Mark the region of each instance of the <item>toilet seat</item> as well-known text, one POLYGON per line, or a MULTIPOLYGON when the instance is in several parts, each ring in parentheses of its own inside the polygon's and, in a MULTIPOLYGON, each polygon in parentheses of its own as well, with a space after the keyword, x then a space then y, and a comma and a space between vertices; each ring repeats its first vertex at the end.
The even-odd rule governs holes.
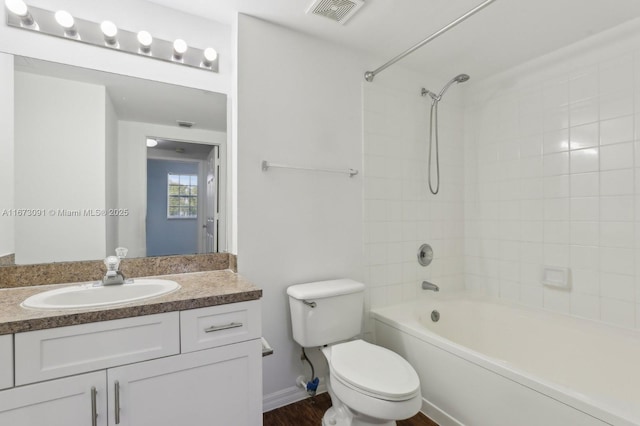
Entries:
POLYGON ((420 393, 420 382, 417 374, 411 365, 403 358, 394 352, 382 347, 368 343, 362 340, 356 340, 331 346, 329 361, 330 372, 334 379, 339 381, 346 386, 371 397, 388 401, 405 401, 413 398, 420 393))

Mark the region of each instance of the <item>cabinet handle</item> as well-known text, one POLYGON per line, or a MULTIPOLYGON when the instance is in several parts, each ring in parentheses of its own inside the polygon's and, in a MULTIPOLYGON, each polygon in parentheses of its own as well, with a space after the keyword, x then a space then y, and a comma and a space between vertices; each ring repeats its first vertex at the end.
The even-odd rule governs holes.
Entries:
POLYGON ((225 324, 227 325, 213 326, 209 327, 204 330, 206 334, 207 333, 219 331, 229 329, 241 327, 243 326, 243 323, 231 322, 233 323, 225 324))
POLYGON ((115 409, 114 407, 115 415, 115 424, 120 424, 120 388, 119 381, 115 381, 114 384, 115 390, 114 388, 115 409))
POLYGON ((97 391, 95 386, 91 388, 91 410, 92 426, 97 426, 97 391))

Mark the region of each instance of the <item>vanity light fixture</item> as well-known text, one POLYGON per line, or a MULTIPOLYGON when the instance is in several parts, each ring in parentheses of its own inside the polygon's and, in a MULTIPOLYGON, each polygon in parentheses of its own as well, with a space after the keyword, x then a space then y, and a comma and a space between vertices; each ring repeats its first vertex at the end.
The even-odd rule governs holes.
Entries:
POLYGON ((188 46, 186 42, 184 40, 180 39, 176 39, 173 43, 173 59, 176 61, 182 61, 184 55, 187 51, 188 50, 188 46))
POLYGON ((139 44, 139 52, 145 54, 151 54, 151 46, 153 42, 153 38, 149 32, 143 30, 137 33, 137 40, 139 44))
POLYGON ((104 40, 107 45, 113 47, 118 47, 117 37, 118 29, 116 25, 112 22, 107 20, 100 23, 100 28, 104 36, 104 40))
POLYGON ((217 73, 219 68, 219 56, 215 49, 208 47, 204 49, 188 46, 186 42, 179 38, 172 42, 160 39, 154 39, 148 31, 133 32, 119 28, 112 22, 107 20, 98 23, 75 17, 68 11, 61 10, 55 12, 49 10, 27 5, 24 0, 5 0, 7 25, 19 29, 33 31, 43 34, 72 40, 104 48, 108 48, 122 52, 187 66, 217 73))
POLYGON ((77 30, 75 26, 75 21, 72 15, 68 12, 64 10, 58 10, 54 16, 56 21, 64 30, 65 36, 74 38, 79 37, 77 30))
POLYGON ((5 4, 8 10, 15 15, 21 20, 21 25, 26 27, 30 27, 34 26, 35 21, 29 11, 28 7, 24 1, 20 0, 5 0, 5 4))
POLYGON ((150 148, 157 146, 158 144, 157 140, 152 138, 147 138, 146 141, 146 146, 150 148))

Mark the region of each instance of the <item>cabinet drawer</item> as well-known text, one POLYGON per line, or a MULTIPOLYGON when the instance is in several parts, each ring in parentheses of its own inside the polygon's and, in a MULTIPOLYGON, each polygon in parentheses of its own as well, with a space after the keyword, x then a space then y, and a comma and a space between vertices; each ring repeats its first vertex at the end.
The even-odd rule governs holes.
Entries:
POLYGON ((181 352, 185 353, 234 343, 259 338, 261 334, 260 301, 256 300, 245 302, 235 303, 185 311, 180 312, 181 346, 181 352))
POLYGON ((13 335, 9 334, 0 336, 0 389, 8 388, 13 386, 14 382, 13 369, 14 369, 13 362, 13 335))
POLYGON ((16 386, 135 362, 147 360, 179 353, 179 312, 166 313, 100 322, 21 333, 15 334, 15 378, 16 386))

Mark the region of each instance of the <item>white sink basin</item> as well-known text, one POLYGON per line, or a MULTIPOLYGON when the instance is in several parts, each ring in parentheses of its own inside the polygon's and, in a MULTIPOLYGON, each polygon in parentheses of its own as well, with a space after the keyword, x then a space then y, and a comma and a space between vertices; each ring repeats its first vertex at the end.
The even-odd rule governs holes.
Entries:
POLYGON ((36 294, 23 301, 21 306, 34 309, 53 309, 57 310, 91 308, 127 303, 160 296, 167 294, 180 288, 179 284, 174 281, 158 279, 134 279, 134 283, 104 286, 91 283, 61 288, 36 294))

